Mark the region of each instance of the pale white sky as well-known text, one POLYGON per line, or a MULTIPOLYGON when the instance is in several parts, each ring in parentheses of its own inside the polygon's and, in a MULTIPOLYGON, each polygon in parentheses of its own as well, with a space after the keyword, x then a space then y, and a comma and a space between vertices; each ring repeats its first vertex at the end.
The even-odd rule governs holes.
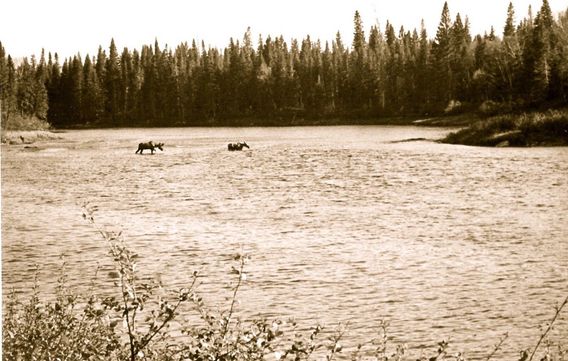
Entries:
MULTIPOLYGON (((251 27, 255 48, 260 33, 265 40, 267 35, 276 36, 283 35, 287 43, 292 38, 302 39, 308 34, 314 39, 321 38, 322 44, 333 39, 339 30, 346 44, 351 44, 353 29, 353 17, 355 10, 359 10, 363 20, 366 36, 371 25, 378 23, 383 31, 387 20, 391 21, 397 32, 402 24, 408 31, 419 27, 423 18, 430 38, 434 38, 444 0, 201 0, 90 0, 0 0, 0 39, 9 54, 16 57, 39 55, 41 48, 59 53, 61 59, 77 53, 95 55, 99 45, 107 49, 113 36, 119 51, 126 46, 132 50, 146 44, 153 44, 156 37, 163 49, 165 44, 173 48, 183 41, 204 40, 207 45, 223 48, 227 45, 230 37, 241 39, 247 27, 251 27)), ((498 34, 502 32, 509 0, 447 0, 452 18, 459 12, 463 18, 468 15, 473 35, 487 31, 493 24, 498 34)), ((543 0, 513 0, 517 23, 527 15, 528 4, 532 4, 534 15, 539 10, 543 0)), ((555 14, 568 8, 567 0, 548 0, 555 14)))

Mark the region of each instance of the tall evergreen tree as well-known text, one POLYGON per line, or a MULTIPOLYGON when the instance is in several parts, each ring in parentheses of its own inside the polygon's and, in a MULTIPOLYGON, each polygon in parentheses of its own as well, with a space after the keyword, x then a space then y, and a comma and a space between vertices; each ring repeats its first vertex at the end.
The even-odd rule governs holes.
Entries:
POLYGON ((369 73, 367 68, 366 45, 366 41, 361 17, 358 11, 356 11, 354 17, 354 27, 353 52, 351 53, 349 79, 349 89, 348 93, 352 96, 349 102, 349 106, 357 115, 363 115, 363 114, 368 103, 368 81, 369 73))
POLYGON ((7 118, 8 100, 9 96, 8 95, 9 88, 8 87, 8 70, 6 54, 5 49, 0 41, 0 121, 4 121, 1 126, 4 126, 7 118))
POLYGON ((521 51, 517 34, 514 24, 514 11, 513 4, 510 2, 507 10, 507 17, 504 29, 503 40, 495 60, 498 64, 497 69, 500 74, 502 93, 509 103, 518 91, 517 90, 517 82, 516 75, 519 71, 521 59, 521 51))
POLYGON ((431 100, 429 88, 429 85, 431 81, 431 76, 430 44, 424 22, 424 20, 421 21, 420 39, 419 52, 417 62, 417 97, 416 101, 420 106, 420 113, 427 113, 431 111, 431 100))
POLYGON ((384 85, 385 73, 385 50, 384 39, 377 26, 372 26, 370 31, 368 48, 369 76, 370 100, 371 116, 379 116, 385 111, 385 89, 384 85))
POLYGON ((523 44, 523 80, 524 90, 529 96, 529 100, 531 104, 535 105, 554 96, 556 90, 557 78, 557 65, 555 61, 554 52, 556 40, 553 30, 554 23, 550 7, 547 0, 543 0, 542 6, 530 27, 523 31, 525 38, 523 44))
POLYGON ((56 126, 63 121, 62 115, 64 106, 65 106, 61 98, 61 70, 57 53, 54 54, 53 59, 50 52, 48 62, 48 74, 46 88, 47 88, 48 100, 48 110, 47 117, 51 124, 56 126))
POLYGON ((336 110, 337 114, 344 115, 348 112, 348 97, 350 96, 348 88, 348 52, 343 43, 340 32, 336 32, 335 40, 332 45, 332 52, 333 66, 335 70, 336 78, 336 88, 334 94, 333 106, 336 110))
POLYGON ((68 116, 68 121, 72 124, 79 124, 83 119, 83 97, 82 99, 83 91, 83 66, 81 56, 77 55, 70 61, 69 70, 67 101, 69 111, 68 116))
POLYGON ((357 10, 354 15, 354 22, 353 45, 353 49, 355 53, 358 60, 361 61, 364 57, 365 47, 366 43, 362 20, 359 12, 357 10))
POLYGON ((81 114, 84 122, 93 122, 99 120, 103 114, 104 110, 104 103, 102 95, 102 92, 95 67, 91 58, 87 55, 84 62, 83 67, 82 94, 82 110, 81 114))
POLYGON ((48 106, 47 91, 45 87, 45 80, 43 72, 38 72, 39 67, 33 55, 30 62, 25 57, 21 66, 19 66, 16 73, 18 79, 16 95, 16 106, 21 116, 26 117, 36 117, 40 119, 47 119, 47 114, 48 106))
POLYGON ((560 59, 557 47, 558 41, 554 27, 555 23, 548 0, 544 0, 535 20, 535 27, 533 35, 533 44, 537 53, 537 60, 535 66, 535 81, 534 94, 536 99, 552 100, 558 96, 560 91, 560 77, 559 73, 560 63, 566 62, 568 59, 560 59))
POLYGON ((514 9, 513 4, 511 1, 508 6, 507 13, 507 17, 504 29, 503 37, 510 37, 514 35, 515 34, 514 15, 514 9))
MULTIPOLYGON (((558 25, 556 29, 558 41, 558 59, 568 59, 568 8, 558 16, 558 25)), ((568 103, 568 61, 561 61, 559 64, 559 68, 558 70, 560 79, 559 80, 559 94, 558 99, 560 103, 568 103)))
POLYGON ((155 68, 154 51, 152 46, 143 46, 141 53, 141 67, 143 75, 142 76, 144 80, 141 87, 140 94, 141 101, 140 102, 140 109, 144 125, 149 126, 155 124, 157 113, 157 106, 156 99, 154 95, 157 87, 157 73, 155 68))
POLYGON ((35 103, 34 110, 35 116, 43 120, 47 120, 48 106, 49 108, 48 99, 48 94, 46 86, 47 81, 48 77, 47 66, 45 58, 45 52, 42 48, 40 59, 36 67, 35 71, 34 84, 34 99, 35 103))
POLYGON ((450 31, 450 65, 451 73, 450 80, 451 98, 463 101, 469 99, 469 88, 472 64, 473 62, 470 55, 469 48, 470 50, 471 37, 469 33, 469 25, 467 19, 465 26, 462 22, 459 12, 450 31))
POLYGON ((432 52, 433 58, 432 69, 436 77, 434 94, 439 105, 443 106, 449 102, 453 96, 451 87, 450 46, 450 38, 451 22, 448 4, 445 1, 443 8, 435 39, 432 45, 432 52))
POLYGON ((118 52, 114 40, 112 38, 109 48, 109 55, 105 62, 105 68, 103 77, 105 97, 105 113, 104 117, 113 125, 119 125, 120 109, 119 100, 120 94, 120 66, 118 52))
POLYGON ((15 113, 17 108, 16 99, 17 83, 15 66, 10 55, 7 55, 2 43, 0 41, 0 114, 0 118, 2 121, 2 127, 6 127, 9 124, 11 116, 15 113))

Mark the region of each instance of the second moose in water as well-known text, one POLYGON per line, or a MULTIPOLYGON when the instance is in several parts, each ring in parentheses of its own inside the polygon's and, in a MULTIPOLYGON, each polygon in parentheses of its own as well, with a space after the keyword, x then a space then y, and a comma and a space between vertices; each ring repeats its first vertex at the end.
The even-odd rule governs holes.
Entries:
POLYGON ((228 150, 231 151, 240 151, 245 147, 250 149, 246 142, 241 143, 239 142, 235 143, 229 143, 228 146, 228 150))
POLYGON ((163 151, 163 147, 164 143, 159 143, 155 144, 154 145, 152 141, 149 142, 145 143, 140 143, 138 147, 138 150, 134 153, 138 153, 142 154, 144 149, 145 150, 147 149, 151 150, 151 154, 154 154, 154 151, 156 148, 162 151, 163 151))

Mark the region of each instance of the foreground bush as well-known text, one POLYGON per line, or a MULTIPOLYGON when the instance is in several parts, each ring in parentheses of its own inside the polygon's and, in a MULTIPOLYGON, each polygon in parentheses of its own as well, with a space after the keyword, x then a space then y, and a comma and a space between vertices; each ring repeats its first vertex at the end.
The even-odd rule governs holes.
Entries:
POLYGON ((109 321, 109 311, 104 307, 104 303, 92 296, 85 300, 81 300, 78 296, 67 291, 64 278, 60 278, 56 293, 56 300, 50 303, 43 303, 38 296, 37 280, 32 295, 27 303, 21 303, 12 291, 6 303, 3 321, 2 350, 3 360, 92 360, 119 359, 120 341, 118 335, 109 321))
MULTIPOLYGON (((116 296, 100 298, 92 293, 84 298, 75 295, 66 288, 65 267, 59 280, 54 301, 46 302, 39 298, 37 283, 28 302, 22 302, 13 292, 8 298, 3 319, 2 360, 218 360, 296 360, 323 359, 330 361, 339 356, 353 360, 409 360, 405 345, 391 345, 388 341, 388 324, 383 322, 378 325, 378 332, 372 339, 351 347, 344 347, 341 343, 347 328, 341 326, 324 336, 323 328, 317 324, 302 332, 294 321, 258 319, 242 321, 235 313, 238 291, 246 280, 245 267, 248 258, 244 255, 235 255, 231 272, 234 276, 229 306, 223 311, 210 311, 196 291, 198 274, 194 272, 190 285, 174 292, 166 292, 158 285, 141 279, 135 271, 135 256, 126 246, 121 234, 104 230, 97 225, 94 218, 95 207, 85 207, 84 218, 94 226, 107 243, 118 277, 116 296), (179 315, 194 315, 189 325, 178 324, 179 315)), ((553 318, 534 347, 521 351, 519 361, 546 360, 564 360, 566 353, 561 344, 554 348, 547 336, 568 301, 568 297, 557 307, 553 318)), ((463 353, 448 353, 448 342, 442 340, 429 355, 420 357, 417 361, 452 360, 465 360, 463 353)), ((492 350, 487 350, 487 360, 495 357, 508 337, 504 336, 492 350)))

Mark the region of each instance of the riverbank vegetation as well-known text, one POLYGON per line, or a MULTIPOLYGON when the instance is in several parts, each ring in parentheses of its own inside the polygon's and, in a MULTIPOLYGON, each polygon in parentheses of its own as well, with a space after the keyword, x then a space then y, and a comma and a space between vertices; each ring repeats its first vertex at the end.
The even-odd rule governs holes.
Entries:
POLYGON ((501 147, 510 146, 520 147, 533 146, 568 146, 568 109, 550 110, 546 112, 532 112, 528 113, 500 115, 476 122, 469 127, 448 135, 442 142, 452 144, 459 144, 479 146, 497 146, 501 147))
POLYGON ((2 124, 10 124, 16 116, 45 119, 55 127, 196 126, 300 125, 309 124, 365 123, 382 124, 385 119, 400 118, 413 120, 443 115, 469 114, 496 115, 533 109, 554 108, 568 100, 568 10, 555 17, 546 0, 534 15, 531 8, 518 24, 512 2, 504 13, 504 33, 498 34, 493 30, 481 35, 470 35, 468 18, 461 14, 451 15, 448 4, 444 4, 438 29, 433 39, 428 36, 423 23, 418 29, 397 28, 389 21, 383 29, 373 24, 366 33, 359 14, 355 12, 352 45, 347 47, 340 32, 331 43, 310 38, 285 40, 283 36, 252 39, 250 29, 241 40, 230 39, 225 49, 207 47, 194 41, 172 47, 156 43, 137 49, 118 49, 112 40, 107 51, 100 46, 95 56, 78 54, 64 60, 51 53, 14 60, 0 44, 0 72, 2 124))
MULTIPOLYGON (((95 222, 96 207, 85 205, 83 216, 97 231, 106 243, 115 268, 115 279, 109 281, 116 294, 101 297, 92 290, 81 296, 71 291, 66 283, 67 270, 63 267, 54 297, 40 297, 37 279, 29 300, 22 300, 13 292, 7 297, 3 311, 2 360, 191 360, 307 360, 311 359, 392 360, 417 360, 404 344, 397 344, 388 334, 388 322, 378 323, 376 335, 366 335, 354 345, 343 344, 348 325, 339 326, 334 330, 328 331, 318 324, 301 326, 292 320, 242 319, 237 315, 239 291, 246 283, 246 255, 236 254, 229 272, 233 278, 227 305, 219 311, 206 305, 199 293, 200 275, 194 271, 187 286, 175 291, 167 290, 136 270, 136 256, 128 247, 121 233, 106 230, 95 222)), ((556 309, 546 327, 532 346, 520 352, 519 361, 546 360, 566 360, 566 341, 550 334, 552 329, 568 302, 568 296, 556 309)), ((418 361, 435 360, 467 360, 468 353, 453 349, 447 341, 442 341, 418 355, 418 361)), ((492 349, 475 351, 487 360, 500 358, 499 353, 508 335, 504 335, 492 349)))
POLYGON ((34 116, 24 116, 17 114, 10 117, 9 121, 3 119, 1 130, 1 144, 31 144, 38 140, 54 139, 59 138, 50 131, 51 125, 45 120, 40 119, 34 116))
POLYGON ((34 116, 23 116, 19 114, 10 117, 9 119, 3 120, 2 125, 2 131, 9 131, 13 130, 20 131, 49 130, 51 126, 49 122, 44 119, 40 119, 34 116))

